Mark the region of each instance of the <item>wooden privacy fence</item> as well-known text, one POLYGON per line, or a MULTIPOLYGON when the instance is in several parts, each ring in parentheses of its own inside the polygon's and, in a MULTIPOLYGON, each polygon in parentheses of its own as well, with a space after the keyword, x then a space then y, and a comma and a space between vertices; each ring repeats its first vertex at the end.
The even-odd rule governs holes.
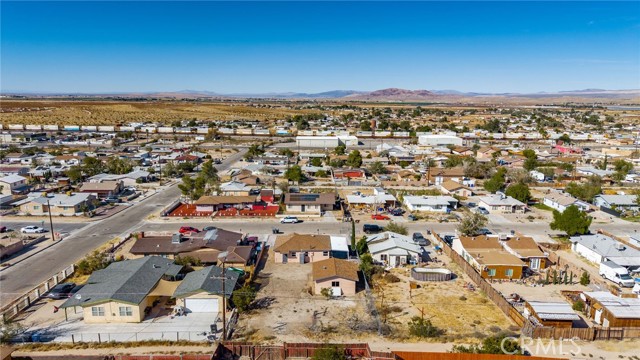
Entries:
POLYGON ((395 356, 396 360, 558 360, 558 358, 553 358, 518 355, 507 355, 485 354, 450 353, 420 352, 394 351, 393 353, 395 356))
MULTIPOLYGON (((219 359, 245 357, 251 360, 284 360, 288 358, 312 358, 317 350, 328 346, 327 344, 319 343, 284 343, 281 345, 261 345, 245 342, 226 342, 220 344, 216 350, 214 358, 219 359)), ((346 356, 354 358, 365 358, 375 360, 394 360, 395 358, 392 353, 371 351, 367 343, 351 343, 349 344, 329 344, 336 345, 343 349, 346 356)))
POLYGON ((535 338, 571 339, 576 338, 589 341, 600 340, 621 340, 629 338, 640 338, 640 328, 604 328, 600 327, 584 328, 567 328, 545 327, 534 327, 528 336, 535 338))
POLYGON ((25 356, 17 356, 13 355, 11 359, 18 360, 94 360, 211 360, 213 355, 201 354, 191 354, 169 355, 49 355, 45 354, 31 355, 25 356))
POLYGON ((39 299, 54 286, 63 281, 74 273, 76 265, 72 264, 71 265, 51 277, 11 302, 1 308, 0 309, 3 321, 7 321, 13 319, 39 299))

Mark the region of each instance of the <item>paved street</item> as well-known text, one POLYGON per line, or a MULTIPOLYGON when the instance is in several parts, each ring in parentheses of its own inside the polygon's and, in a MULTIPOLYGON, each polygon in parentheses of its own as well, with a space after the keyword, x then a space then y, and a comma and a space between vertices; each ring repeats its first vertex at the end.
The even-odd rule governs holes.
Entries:
MULTIPOLYGON (((48 232, 44 235, 49 235, 50 229, 50 225, 49 221, 28 221, 18 221, 12 220, 10 221, 0 220, 1 225, 13 230, 20 231, 20 228, 31 225, 39 226, 44 228, 48 232)), ((54 226, 54 232, 65 233, 71 233, 76 231, 90 224, 90 222, 58 222, 54 216, 53 220, 54 226)))
MULTIPOLYGON (((113 238, 132 231, 151 214, 160 210, 176 199, 180 194, 178 187, 174 184, 157 193, 146 200, 105 220, 91 223, 74 232, 60 243, 49 248, 20 263, 14 265, 0 273, 0 305, 4 305, 72 263, 77 261, 97 247, 113 238)), ((225 170, 244 155, 245 149, 231 156, 217 167, 220 171, 225 170)), ((68 223, 68 225, 80 225, 78 224, 68 223)))

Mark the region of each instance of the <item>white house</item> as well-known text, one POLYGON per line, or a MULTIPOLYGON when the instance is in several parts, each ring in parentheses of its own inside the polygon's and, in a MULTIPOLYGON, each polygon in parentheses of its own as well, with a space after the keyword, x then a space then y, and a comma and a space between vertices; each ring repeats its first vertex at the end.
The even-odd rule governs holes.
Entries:
POLYGON ((458 200, 450 196, 404 196, 403 203, 409 211, 421 211, 438 212, 447 213, 458 207, 458 200))
POLYGON ((545 176, 542 172, 535 170, 531 170, 529 173, 531 177, 537 181, 538 182, 542 182, 545 180, 545 176))
POLYGON ((502 193, 497 193, 487 196, 481 197, 479 200, 479 206, 483 207, 489 211, 489 213, 524 213, 526 210, 526 205, 513 197, 507 196, 502 193))
POLYGON ((634 211, 640 210, 640 206, 636 202, 636 195, 597 195, 594 199, 593 203, 597 206, 612 209, 634 211))
POLYGON ((617 241, 608 236, 601 234, 595 234, 593 235, 588 235, 574 236, 570 238, 572 245, 572 250, 592 262, 599 264, 604 261, 608 260, 612 261, 621 266, 631 269, 640 268, 640 251, 627 245, 617 241))
POLYGON ((461 146, 463 143, 463 139, 459 137, 451 135, 433 134, 429 134, 425 135, 419 135, 418 140, 419 145, 426 146, 444 146, 448 145, 461 146))
POLYGON ((576 206, 582 211, 588 211, 590 207, 588 203, 579 200, 567 194, 556 191, 551 191, 543 197, 543 204, 561 212, 564 212, 565 209, 572 205, 576 206))
POLYGON ((395 267, 406 264, 417 263, 421 261, 428 256, 427 252, 413 241, 410 237, 392 232, 385 232, 373 235, 366 238, 369 251, 375 261, 383 263, 386 265, 395 267))

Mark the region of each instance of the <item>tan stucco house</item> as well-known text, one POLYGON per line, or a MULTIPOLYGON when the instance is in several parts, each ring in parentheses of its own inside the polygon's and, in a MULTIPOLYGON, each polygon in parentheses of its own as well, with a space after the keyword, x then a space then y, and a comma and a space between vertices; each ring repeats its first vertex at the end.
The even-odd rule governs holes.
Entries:
POLYGON ((356 294, 356 287, 358 280, 358 264, 351 261, 333 258, 330 258, 313 263, 312 277, 314 294, 321 294, 322 289, 328 288, 333 296, 351 296, 356 294))
POLYGON ((328 235, 304 234, 290 233, 292 234, 282 235, 277 237, 274 248, 275 258, 275 262, 284 264, 289 263, 312 263, 330 258, 331 254, 331 237, 328 235))

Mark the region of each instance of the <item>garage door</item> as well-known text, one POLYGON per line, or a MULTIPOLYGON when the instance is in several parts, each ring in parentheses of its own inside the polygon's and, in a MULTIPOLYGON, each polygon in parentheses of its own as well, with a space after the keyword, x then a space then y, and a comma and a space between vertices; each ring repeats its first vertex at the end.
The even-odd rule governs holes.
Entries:
POLYGON ((218 299, 200 299, 194 298, 192 299, 186 299, 185 308, 186 306, 187 311, 195 313, 199 313, 206 312, 208 313, 213 312, 217 313, 219 311, 218 306, 218 299))

